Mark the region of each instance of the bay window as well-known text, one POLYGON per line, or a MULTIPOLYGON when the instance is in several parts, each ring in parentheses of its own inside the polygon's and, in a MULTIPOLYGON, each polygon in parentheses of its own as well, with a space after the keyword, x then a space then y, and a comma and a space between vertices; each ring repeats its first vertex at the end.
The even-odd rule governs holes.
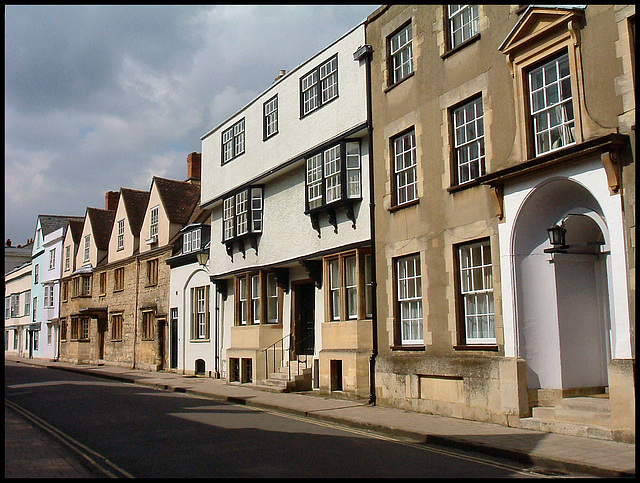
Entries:
MULTIPOLYGON (((253 246, 256 236, 262 233, 263 215, 263 187, 259 186, 250 186, 228 197, 223 200, 223 213, 222 226, 223 243, 227 244, 228 253, 234 241, 242 240, 246 238, 250 238, 253 246)), ((244 250, 244 244, 241 244, 241 250, 244 250)))
POLYGON ((372 314, 371 304, 372 300, 371 267, 372 258, 367 249, 359 249, 325 257, 326 283, 326 294, 327 302, 326 311, 328 321, 353 320, 370 318, 372 314))

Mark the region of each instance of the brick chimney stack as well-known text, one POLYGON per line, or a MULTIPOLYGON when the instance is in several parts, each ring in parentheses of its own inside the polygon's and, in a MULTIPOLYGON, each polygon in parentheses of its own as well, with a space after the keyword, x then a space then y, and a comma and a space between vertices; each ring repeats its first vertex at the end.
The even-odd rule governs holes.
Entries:
POLYGON ((118 203, 119 197, 119 192, 117 191, 108 191, 106 194, 105 198, 106 210, 109 211, 116 211, 118 203))
POLYGON ((199 183, 201 178, 201 153, 193 152, 187 156, 188 172, 188 177, 187 181, 193 183, 199 183))

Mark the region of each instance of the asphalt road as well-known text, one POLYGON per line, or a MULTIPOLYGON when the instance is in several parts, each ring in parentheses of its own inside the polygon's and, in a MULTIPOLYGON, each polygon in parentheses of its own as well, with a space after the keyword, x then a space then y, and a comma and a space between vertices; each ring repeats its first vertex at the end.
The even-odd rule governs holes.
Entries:
POLYGON ((512 477, 535 476, 516 464, 471 453, 399 441, 365 432, 233 404, 217 402, 180 393, 166 392, 124 383, 112 382, 78 374, 5 362, 5 399, 40 419, 96 461, 108 460, 110 472, 119 476, 150 477, 361 477, 512 477))

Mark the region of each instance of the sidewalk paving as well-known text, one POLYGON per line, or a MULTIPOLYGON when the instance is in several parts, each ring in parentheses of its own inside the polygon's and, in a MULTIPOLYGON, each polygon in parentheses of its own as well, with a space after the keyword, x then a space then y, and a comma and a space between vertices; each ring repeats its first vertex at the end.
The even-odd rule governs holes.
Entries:
POLYGON ((224 380, 161 372, 151 372, 107 365, 88 365, 4 356, 7 360, 81 373, 109 379, 137 384, 265 409, 279 411, 336 423, 424 443, 434 443, 451 447, 456 447, 537 465, 548 469, 606 477, 635 477, 635 444, 630 444, 507 427, 500 425, 427 414, 386 407, 369 405, 365 402, 303 393, 276 393, 259 390, 247 385, 229 384, 224 380))

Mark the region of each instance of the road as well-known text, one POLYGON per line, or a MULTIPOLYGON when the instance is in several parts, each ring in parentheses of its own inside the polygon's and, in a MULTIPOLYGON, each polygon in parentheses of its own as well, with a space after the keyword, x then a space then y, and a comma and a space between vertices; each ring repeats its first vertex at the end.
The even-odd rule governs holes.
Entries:
POLYGON ((395 440, 366 432, 234 404, 95 378, 90 376, 5 362, 5 400, 41 420, 61 437, 71 442, 84 454, 99 462, 107 460, 109 472, 117 476, 182 478, 191 477, 502 477, 545 476, 529 472, 525 466, 476 454, 395 440))

